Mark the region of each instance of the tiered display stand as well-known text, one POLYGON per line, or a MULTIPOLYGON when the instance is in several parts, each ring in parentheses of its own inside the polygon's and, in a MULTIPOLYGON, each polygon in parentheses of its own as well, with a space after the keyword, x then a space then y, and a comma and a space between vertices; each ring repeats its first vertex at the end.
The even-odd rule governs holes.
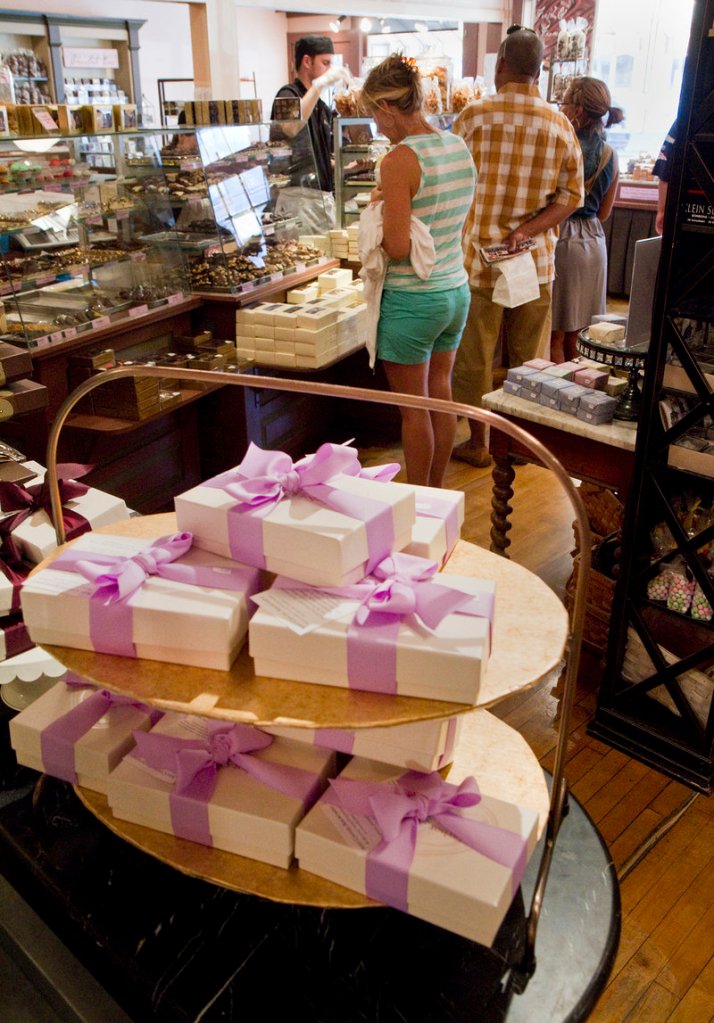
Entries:
MULTIPOLYGON (((442 701, 382 695, 254 676, 247 652, 243 651, 229 673, 110 656, 61 647, 48 648, 65 666, 102 686, 166 710, 213 717, 260 726, 271 724, 310 728, 372 728, 464 714, 462 736, 449 775, 453 780, 474 774, 482 791, 536 809, 540 816, 541 854, 526 923, 525 947, 509 968, 514 991, 524 991, 536 967, 536 933, 555 845, 568 804, 564 765, 570 714, 578 666, 588 565, 580 572, 571 624, 560 600, 536 575, 504 558, 461 540, 449 560, 449 571, 497 580, 492 652, 476 707, 442 701), (549 795, 547 777, 523 736, 487 711, 507 696, 552 678, 564 671, 564 689, 556 755, 549 795)), ((79 796, 91 812, 122 838, 180 871, 228 888, 284 903, 342 909, 375 906, 371 900, 294 867, 286 871, 114 819, 104 796, 79 788, 79 796)), ((57 443, 64 421, 76 402, 101 382, 126 376, 173 376, 211 383, 270 388, 455 413, 479 420, 516 438, 558 477, 572 504, 579 546, 585 561, 591 548, 585 509, 570 478, 546 448, 519 427, 490 412, 430 399, 304 381, 147 367, 115 369, 82 384, 64 403, 53 425, 46 459, 59 546, 65 541, 56 471, 57 443)), ((120 525, 122 533, 151 539, 176 529, 173 514, 134 518, 120 525)), ((598 961, 596 986, 604 984, 617 943, 617 890, 614 882, 607 951, 598 961)), ((594 857, 596 882, 605 865, 594 857)), ((593 825, 596 852, 603 849, 593 825)))

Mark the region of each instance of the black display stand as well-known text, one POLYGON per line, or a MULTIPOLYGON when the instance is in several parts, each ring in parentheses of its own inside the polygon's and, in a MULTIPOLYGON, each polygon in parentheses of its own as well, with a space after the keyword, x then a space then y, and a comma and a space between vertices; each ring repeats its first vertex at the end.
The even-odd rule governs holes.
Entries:
POLYGON ((714 585, 708 573, 705 550, 714 537, 714 526, 698 529, 682 519, 681 502, 684 493, 711 502, 714 458, 696 459, 692 450, 677 446, 689 429, 709 423, 714 413, 713 377, 705 373, 687 342, 683 320, 714 323, 714 177, 714 0, 696 0, 679 108, 674 154, 668 192, 661 258, 653 305, 653 328, 647 361, 635 463, 623 528, 621 570, 613 605, 607 668, 590 733, 689 786, 709 794, 714 786, 714 684, 704 675, 714 662, 714 624, 668 608, 665 602, 648 599, 648 583, 676 559, 682 562, 710 605, 714 606, 714 585), (690 410, 671 426, 663 426, 659 402, 668 387, 686 395, 690 410), (672 547, 664 554, 652 551, 651 529, 664 522, 672 535, 672 547), (640 650, 637 679, 632 681, 632 650, 640 650))

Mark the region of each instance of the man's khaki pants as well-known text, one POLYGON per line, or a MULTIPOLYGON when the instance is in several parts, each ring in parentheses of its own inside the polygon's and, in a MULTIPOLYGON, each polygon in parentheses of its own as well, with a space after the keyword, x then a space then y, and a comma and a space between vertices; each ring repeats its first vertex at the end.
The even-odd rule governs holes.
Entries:
POLYGON ((456 359, 453 378, 453 400, 480 407, 483 395, 493 390, 493 362, 502 323, 504 328, 504 348, 507 352, 510 366, 515 367, 534 357, 547 357, 550 344, 552 283, 540 285, 540 298, 515 308, 508 309, 492 301, 493 288, 471 288, 471 302, 466 324, 456 359))

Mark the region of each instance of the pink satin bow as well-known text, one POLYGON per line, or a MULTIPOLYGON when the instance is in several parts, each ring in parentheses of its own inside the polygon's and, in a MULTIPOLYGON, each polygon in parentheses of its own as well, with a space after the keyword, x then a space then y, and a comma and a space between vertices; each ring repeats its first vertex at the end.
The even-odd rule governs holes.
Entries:
MULTIPOLYGON (((157 540, 145 549, 130 557, 114 559, 109 556, 84 554, 84 559, 81 551, 76 551, 77 559, 73 566, 73 570, 95 584, 95 595, 108 603, 113 603, 127 597, 141 587, 150 575, 162 575, 164 567, 186 554, 192 544, 192 533, 185 532, 173 534, 157 540), (107 561, 112 566, 107 570, 107 561), (99 559, 94 562, 90 557, 99 559)), ((63 563, 71 552, 62 555, 63 563)))

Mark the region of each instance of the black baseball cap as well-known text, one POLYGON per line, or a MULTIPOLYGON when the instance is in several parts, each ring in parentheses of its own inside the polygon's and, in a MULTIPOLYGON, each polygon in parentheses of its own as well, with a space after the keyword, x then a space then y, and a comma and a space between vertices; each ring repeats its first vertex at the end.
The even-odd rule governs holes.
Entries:
POLYGON ((319 54, 328 53, 332 54, 335 52, 333 42, 330 37, 318 35, 309 35, 299 39, 295 45, 295 65, 298 70, 305 55, 314 57, 319 54))

